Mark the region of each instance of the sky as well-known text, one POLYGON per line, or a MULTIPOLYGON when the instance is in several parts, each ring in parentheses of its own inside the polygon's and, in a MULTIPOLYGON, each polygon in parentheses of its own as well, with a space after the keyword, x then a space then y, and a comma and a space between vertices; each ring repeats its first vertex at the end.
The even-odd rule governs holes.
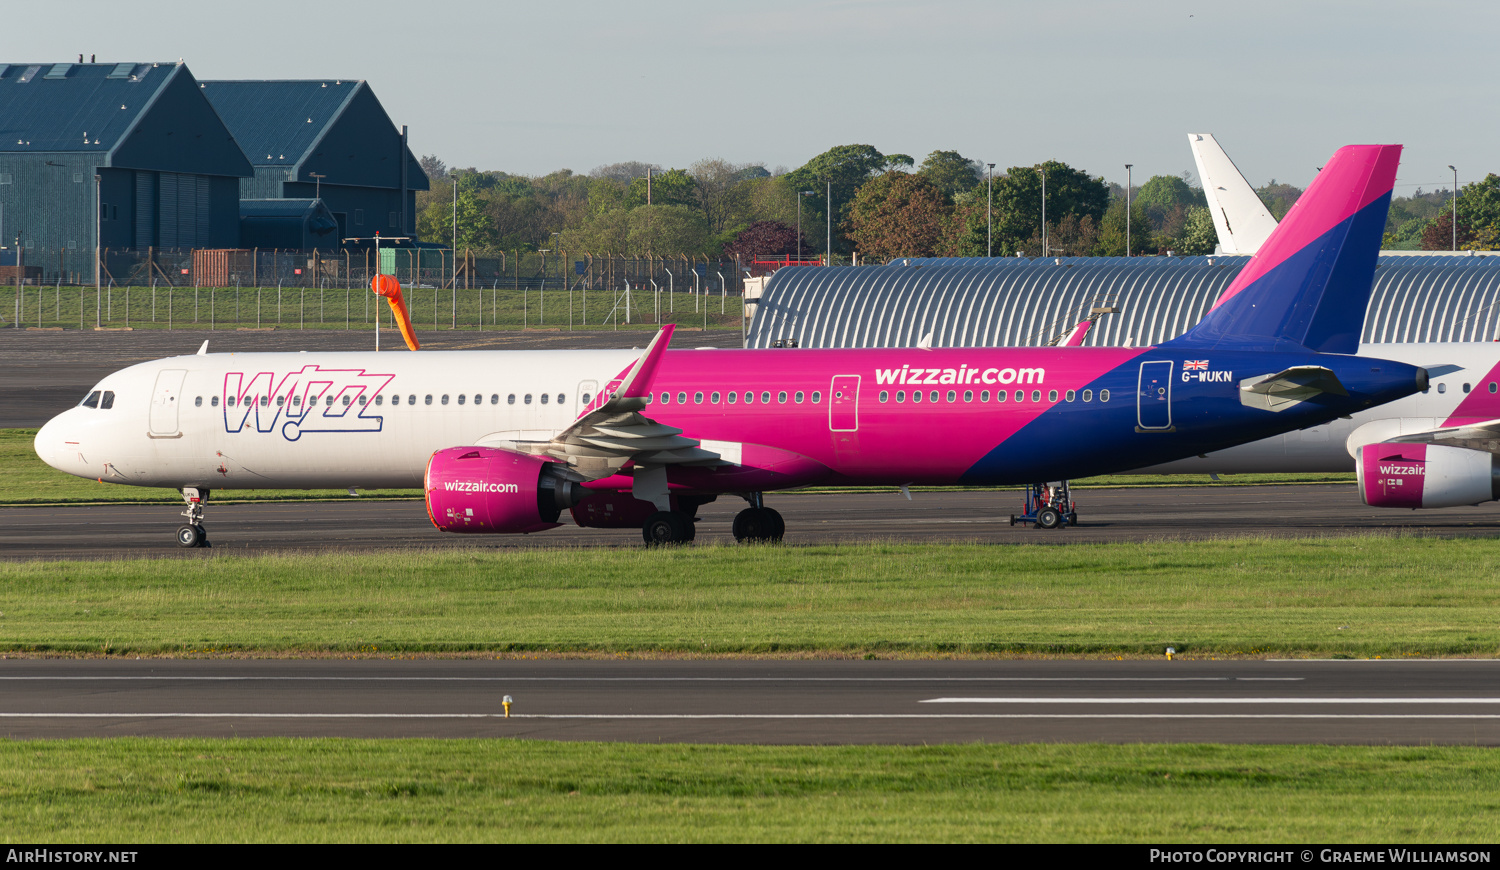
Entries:
POLYGON ((1133 2, 966 0, 692 0, 489 2, 465 0, 337 5, 265 0, 254 3, 63 0, 8 8, 0 34, 0 62, 57 62, 94 54, 100 62, 183 60, 198 79, 364 78, 396 123, 410 125, 412 150, 456 166, 534 175, 632 160, 684 168, 705 157, 791 169, 835 145, 860 143, 921 159, 938 149, 1005 168, 1056 159, 1123 185, 1128 162, 1135 181, 1194 168, 1186 133, 1212 132, 1253 185, 1279 180, 1304 188, 1334 149, 1356 141, 1405 144, 1396 195, 1451 186, 1453 163, 1463 185, 1500 169, 1490 88, 1500 4, 1473 2, 1319 2, 1312 0, 1133 2))

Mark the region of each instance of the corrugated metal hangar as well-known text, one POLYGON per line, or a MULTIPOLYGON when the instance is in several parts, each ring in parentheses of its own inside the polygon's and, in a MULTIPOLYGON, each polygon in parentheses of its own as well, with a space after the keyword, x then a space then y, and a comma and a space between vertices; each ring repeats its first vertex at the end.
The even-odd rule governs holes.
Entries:
POLYGON ((0 64, 0 202, 4 209, 0 237, 9 245, 20 231, 24 248, 63 252, 66 269, 91 272, 94 233, 95 174, 99 175, 99 243, 101 247, 233 247, 239 238, 239 179, 252 175, 252 167, 184 64, 138 63, 98 64, 0 64))
MULTIPOLYGON (((754 311, 747 336, 748 347, 915 347, 930 332, 932 347, 1044 346, 1066 333, 1098 307, 1119 309, 1101 317, 1082 343, 1086 346, 1143 346, 1170 340, 1197 323, 1250 258, 1218 257, 908 259, 882 266, 782 268, 770 278, 754 311)), ((1386 256, 1380 258, 1362 337, 1365 343, 1461 341, 1491 341, 1500 338, 1500 256, 1386 256)))
POLYGON ((345 236, 411 235, 415 225, 415 190, 428 189, 428 180, 406 142, 367 84, 358 80, 198 82, 184 63, 79 63, 0 63, 0 245, 12 246, 19 232, 28 265, 40 265, 50 278, 60 268, 68 281, 92 278, 94 249, 284 247, 336 247, 345 236), (242 240, 242 216, 250 238, 242 240))
POLYGON ((319 196, 337 223, 337 232, 318 235, 315 245, 302 245, 302 235, 290 231, 283 238, 265 237, 265 223, 255 244, 266 247, 337 247, 339 238, 411 235, 415 227, 415 191, 429 189, 429 181, 399 131, 366 82, 353 80, 287 80, 283 81, 203 81, 202 91, 222 118, 254 167, 254 175, 241 181, 240 194, 249 215, 263 217, 273 209, 262 200, 297 200, 305 210, 319 196))

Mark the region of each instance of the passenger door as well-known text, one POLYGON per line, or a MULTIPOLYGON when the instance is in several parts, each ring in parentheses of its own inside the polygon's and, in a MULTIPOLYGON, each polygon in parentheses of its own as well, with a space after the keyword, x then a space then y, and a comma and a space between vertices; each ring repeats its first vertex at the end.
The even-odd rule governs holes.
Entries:
POLYGON ((1137 431, 1172 431, 1171 404, 1171 380, 1174 360, 1142 362, 1140 366, 1138 384, 1138 422, 1137 431))
POLYGON ((837 375, 832 378, 829 390, 829 420, 830 432, 854 432, 858 430, 858 398, 861 381, 861 375, 837 375))
POLYGON ((149 419, 149 431, 152 436, 163 437, 171 437, 180 434, 178 408, 181 398, 181 389, 187 371, 182 369, 168 369, 159 372, 151 400, 149 419))

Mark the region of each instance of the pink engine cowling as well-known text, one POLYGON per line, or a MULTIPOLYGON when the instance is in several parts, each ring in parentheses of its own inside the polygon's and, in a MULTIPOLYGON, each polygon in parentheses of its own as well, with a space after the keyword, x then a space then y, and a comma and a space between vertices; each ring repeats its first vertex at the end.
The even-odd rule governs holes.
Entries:
POLYGON ((1364 445, 1358 449, 1356 468, 1362 499, 1369 506, 1405 508, 1433 508, 1472 505, 1500 498, 1500 457, 1483 451, 1439 445, 1408 443, 1379 443, 1364 445))
POLYGON ((588 493, 561 473, 565 466, 545 458, 497 448, 457 447, 436 451, 429 460, 425 480, 426 503, 430 519, 439 530, 460 533, 529 533, 557 527, 561 510, 571 507, 588 493))

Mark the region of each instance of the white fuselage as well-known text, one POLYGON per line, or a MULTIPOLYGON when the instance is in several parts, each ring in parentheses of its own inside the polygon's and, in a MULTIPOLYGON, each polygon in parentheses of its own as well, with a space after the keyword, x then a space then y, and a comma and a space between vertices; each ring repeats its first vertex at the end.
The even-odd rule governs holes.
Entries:
POLYGON ((215 354, 175 357, 132 366, 105 377, 93 391, 113 393, 111 409, 77 406, 49 421, 35 436, 36 453, 49 465, 72 474, 122 484, 220 489, 357 487, 362 488, 419 487, 427 460, 436 449, 475 443, 496 432, 512 438, 545 437, 571 424, 605 379, 634 363, 638 350, 600 351, 519 351, 215 354), (248 429, 262 437, 235 437, 248 429))

